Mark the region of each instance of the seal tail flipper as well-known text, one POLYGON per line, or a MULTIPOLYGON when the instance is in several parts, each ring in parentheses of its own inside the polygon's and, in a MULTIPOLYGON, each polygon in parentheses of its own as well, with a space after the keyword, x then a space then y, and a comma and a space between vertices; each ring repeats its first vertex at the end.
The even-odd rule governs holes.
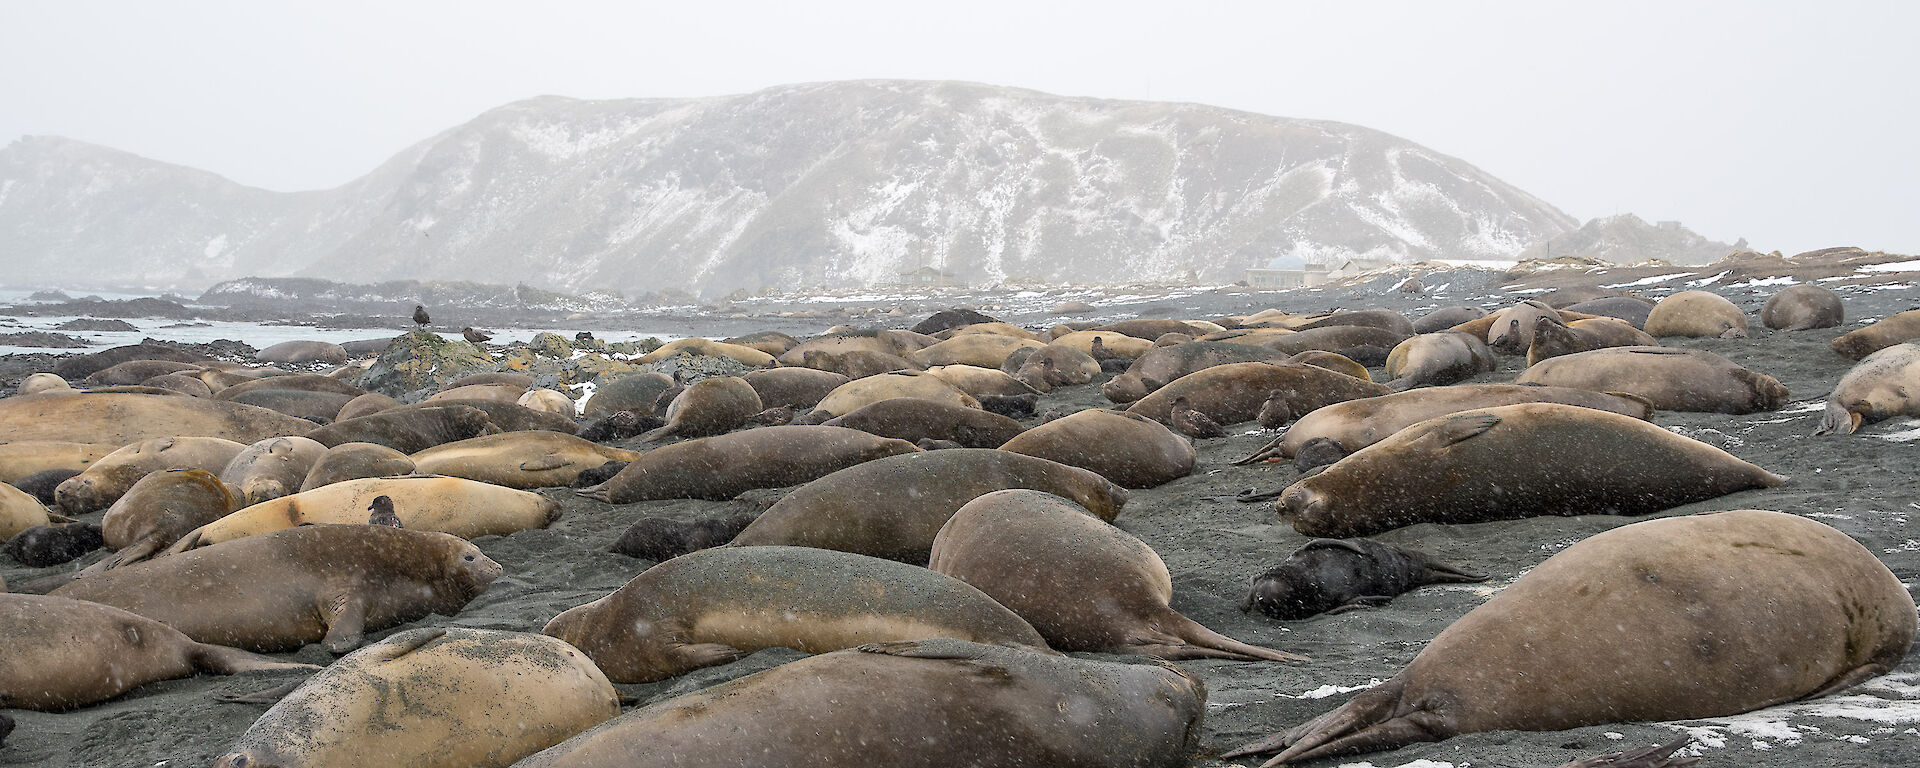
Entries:
POLYGON ((1817 436, 1832 434, 1851 434, 1858 428, 1862 421, 1861 416, 1857 413, 1852 412, 1835 401, 1829 401, 1825 407, 1822 423, 1813 434, 1817 436))
POLYGON ((652 442, 673 435, 675 428, 675 424, 670 424, 647 432, 640 435, 641 442, 652 442))
POLYGON ((1271 459, 1281 459, 1285 458, 1284 454, 1281 449, 1281 444, 1285 437, 1284 431, 1281 436, 1277 437, 1251 455, 1230 463, 1236 466, 1253 464, 1271 459))
POLYGON ((1799 700, 1809 700, 1836 693, 1876 677, 1893 671, 1888 664, 1872 663, 1854 668, 1838 676, 1819 689, 1800 698, 1799 700))
POLYGON ((1261 768, 1327 756, 1385 750, 1413 743, 1440 740, 1452 734, 1449 729, 1431 727, 1431 714, 1419 709, 1399 714, 1404 684, 1397 677, 1357 696, 1341 707, 1294 729, 1228 751, 1220 756, 1226 758, 1280 749, 1279 753, 1261 768))
POLYGON ((196 670, 212 674, 228 675, 251 671, 272 670, 319 670, 317 665, 279 661, 242 650, 209 644, 198 644, 192 649, 189 660, 196 670))
POLYGON ((1461 569, 1444 563, 1429 560, 1424 563, 1424 583, 1478 583, 1488 581, 1488 576, 1461 569))
POLYGON ((1244 643, 1216 632, 1168 608, 1168 618, 1160 621, 1162 628, 1170 633, 1172 642, 1161 641, 1156 653, 1148 654, 1170 659, 1187 658, 1217 658, 1247 661, 1262 660, 1290 663, 1303 663, 1309 661, 1307 657, 1244 643))
POLYGON ((1629 751, 1611 753, 1575 760, 1564 764, 1559 768, 1689 768, 1701 762, 1699 757, 1687 757, 1673 758, 1672 754, 1692 741, 1691 734, 1683 733, 1667 743, 1629 751))
POLYGON ((307 681, 297 680, 269 688, 245 694, 219 694, 215 696, 216 700, 227 703, 266 705, 272 705, 289 695, 307 681))
POLYGON ((576 490, 576 494, 580 496, 604 502, 611 503, 610 498, 610 492, 606 485, 604 484, 576 490))
POLYGON ((111 569, 121 567, 150 559, 161 550, 162 544, 157 536, 150 535, 82 569, 75 574, 77 579, 95 575, 111 569))

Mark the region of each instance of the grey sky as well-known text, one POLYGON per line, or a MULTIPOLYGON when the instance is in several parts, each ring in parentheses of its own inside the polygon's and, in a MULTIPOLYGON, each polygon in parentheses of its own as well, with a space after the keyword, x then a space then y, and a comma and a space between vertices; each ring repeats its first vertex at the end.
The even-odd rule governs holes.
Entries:
POLYGON ((326 188, 364 174, 404 147, 509 101, 544 94, 592 98, 719 95, 796 82, 865 78, 954 79, 1023 87, 1067 95, 1206 103, 1274 115, 1338 120, 1380 129, 1465 159, 1582 219, 1632 211, 1650 220, 1677 219, 1708 237, 1788 252, 1841 244, 1920 253, 1920 142, 1913 139, 1920 120, 1920 2, 1882 2, 1061 3, 1016 2, 522 3, 484 2, 7 2, 0 10, 0 143, 27 134, 57 134, 216 172, 245 184, 280 190, 326 188))

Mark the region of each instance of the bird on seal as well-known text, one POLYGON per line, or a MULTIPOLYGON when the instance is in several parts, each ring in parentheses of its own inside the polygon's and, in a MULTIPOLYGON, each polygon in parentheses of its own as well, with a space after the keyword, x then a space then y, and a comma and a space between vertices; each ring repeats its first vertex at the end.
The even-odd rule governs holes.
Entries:
POLYGON ((475 329, 469 326, 462 329, 462 336, 469 342, 476 344, 480 344, 489 341, 493 336, 489 333, 475 329))
POLYGON ((401 521, 396 512, 391 498, 386 495, 381 495, 374 498, 368 508, 372 512, 366 524, 377 526, 387 526, 397 528, 403 528, 401 521))
POLYGON ((423 329, 431 323, 430 317, 423 305, 416 304, 413 313, 412 318, 415 323, 423 329))
POLYGON ((1168 421, 1174 431, 1192 438, 1214 438, 1227 436, 1226 429, 1205 414, 1194 410, 1185 396, 1176 398, 1171 407, 1168 421))

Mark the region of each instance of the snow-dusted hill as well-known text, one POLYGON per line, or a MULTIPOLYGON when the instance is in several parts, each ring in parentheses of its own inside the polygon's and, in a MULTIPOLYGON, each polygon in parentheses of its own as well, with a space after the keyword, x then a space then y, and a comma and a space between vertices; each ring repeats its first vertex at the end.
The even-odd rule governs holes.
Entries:
POLYGON ((102 273, 132 281, 213 281, 247 275, 320 277, 358 282, 405 279, 524 283, 572 293, 609 289, 635 293, 675 287, 712 295, 743 288, 885 284, 926 266, 978 285, 1017 277, 1063 282, 1115 282, 1160 279, 1235 280, 1247 269, 1294 257, 1317 263, 1349 258, 1512 258, 1528 245, 1573 229, 1567 214, 1459 160, 1373 130, 1339 123, 1271 117, 1197 105, 1079 99, 963 82, 854 81, 786 86, 729 98, 592 101, 547 97, 509 104, 412 147, 368 175, 336 190, 283 194, 243 187, 216 176, 58 138, 27 138, 0 151, 0 257, 42 276, 37 282, 99 283, 102 273))

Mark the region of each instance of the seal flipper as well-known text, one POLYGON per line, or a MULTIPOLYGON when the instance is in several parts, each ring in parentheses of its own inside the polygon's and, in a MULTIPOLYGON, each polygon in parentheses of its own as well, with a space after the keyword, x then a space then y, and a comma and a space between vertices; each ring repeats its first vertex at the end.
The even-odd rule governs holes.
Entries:
POLYGON ((1322 613, 1326 615, 1333 615, 1360 609, 1382 607, 1390 603, 1393 599, 1393 595, 1372 595, 1355 597, 1342 604, 1329 609, 1322 613))
POLYGON ((1441 727, 1434 714, 1423 709, 1407 709, 1401 703, 1405 684, 1397 677, 1357 696, 1341 707, 1292 730, 1235 748, 1222 754, 1222 759, 1281 749, 1280 753, 1261 766, 1267 768, 1295 761, 1341 754, 1386 750, 1417 742, 1441 740, 1454 734, 1451 728, 1441 727))
POLYGON ((327 606, 328 629, 322 641, 328 651, 337 656, 350 652, 361 644, 363 637, 366 602, 363 596, 347 592, 341 592, 330 599, 327 606))
POLYGON ((750 652, 735 647, 717 643, 684 643, 670 649, 668 653, 673 659, 681 664, 681 669, 687 671, 729 663, 746 657, 750 652))
POLYGON ((262 705, 270 706, 277 703, 305 683, 305 680, 296 680, 269 688, 244 694, 219 694, 215 696, 216 700, 227 703, 262 705))
POLYGON ((197 671, 220 675, 229 675, 252 671, 277 670, 309 670, 316 671, 321 668, 311 664, 283 662, 238 649, 209 644, 195 644, 188 653, 188 661, 197 671))
POLYGON ((1128 638, 1127 646, 1145 655, 1168 659, 1218 658, 1245 661, 1262 660, 1300 664, 1311 660, 1307 657, 1248 644, 1220 634, 1169 608, 1165 610, 1165 615, 1156 621, 1158 631, 1144 637, 1128 638))
POLYGON ((1431 560, 1423 555, 1421 564, 1422 568, 1422 584, 1449 583, 1478 583, 1487 581, 1489 577, 1485 575, 1463 570, 1447 564, 1431 560))
POLYGON ((1666 743, 1630 751, 1609 753, 1575 760, 1564 764, 1559 768, 1689 768, 1701 762, 1699 757, 1672 758, 1672 754, 1692 741, 1691 734, 1683 733, 1666 743))
POLYGON ((1236 466, 1247 465, 1269 460, 1279 460, 1283 458, 1280 451, 1280 446, 1285 437, 1284 431, 1283 433, 1249 456, 1230 463, 1236 466))
POLYGON ((1442 447, 1457 443, 1487 432, 1501 422, 1501 417, 1488 413, 1473 413, 1448 417, 1443 421, 1428 428, 1426 435, 1440 441, 1442 447))
POLYGON ((573 462, 558 454, 548 454, 541 457, 524 462, 519 465, 519 470, 533 472, 557 469, 568 466, 573 462))
POLYGON ((1853 668, 1837 676, 1819 689, 1796 700, 1809 700, 1836 693, 1892 671, 1892 667, 1888 664, 1872 663, 1853 668))
POLYGON ((82 569, 75 574, 77 579, 95 575, 111 569, 121 567, 150 559, 161 550, 161 544, 156 534, 150 535, 82 569))
POLYGON ((576 495, 604 502, 610 503, 610 492, 605 483, 599 485, 576 490, 576 495))
POLYGON ((977 660, 983 657, 983 649, 974 644, 964 645, 939 641, 895 641, 865 644, 855 648, 858 652, 924 659, 944 659, 977 660))

